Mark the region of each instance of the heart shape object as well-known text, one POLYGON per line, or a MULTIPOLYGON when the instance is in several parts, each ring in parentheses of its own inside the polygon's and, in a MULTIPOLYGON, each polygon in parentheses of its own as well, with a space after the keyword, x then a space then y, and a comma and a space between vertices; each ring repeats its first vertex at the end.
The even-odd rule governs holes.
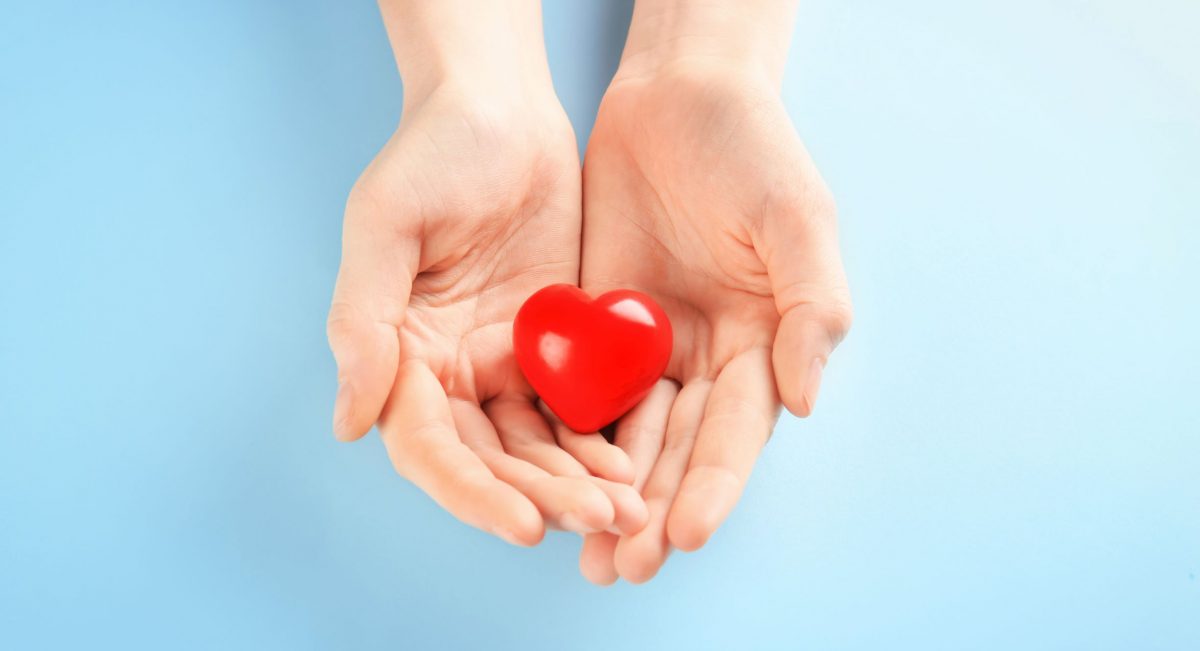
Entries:
POLYGON ((515 317, 513 335, 516 359, 528 382, 554 414, 575 432, 594 432, 614 421, 643 399, 666 369, 672 350, 673 334, 667 314, 649 297, 633 290, 610 291, 593 300, 582 290, 572 285, 558 284, 543 288, 528 298, 515 317))

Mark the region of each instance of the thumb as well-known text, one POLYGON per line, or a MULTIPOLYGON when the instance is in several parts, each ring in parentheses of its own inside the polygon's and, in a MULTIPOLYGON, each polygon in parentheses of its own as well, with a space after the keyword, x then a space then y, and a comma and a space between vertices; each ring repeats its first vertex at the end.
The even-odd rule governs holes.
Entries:
POLYGON ((812 413, 819 390, 822 372, 830 355, 849 330, 852 319, 851 301, 839 250, 836 228, 836 210, 828 191, 822 183, 805 186, 801 192, 765 215, 764 233, 766 242, 764 258, 780 318, 772 352, 772 363, 780 396, 788 410, 798 417, 806 417, 812 413))
POLYGON ((338 369, 338 392, 335 400, 333 422, 335 438, 345 441, 360 439, 376 422, 394 384, 400 361, 399 331, 410 295, 416 256, 407 245, 396 243, 395 239, 375 236, 368 232, 358 233, 348 215, 341 265, 327 322, 327 335, 338 369))
POLYGON ((399 363, 398 329, 390 323, 374 320, 359 304, 336 297, 329 313, 327 335, 338 369, 338 389, 335 401, 333 423, 335 437, 344 441, 356 440, 364 435, 376 421, 391 390, 399 363))
POLYGON ((850 319, 848 308, 833 303, 814 303, 793 306, 781 318, 772 352, 772 361, 780 396, 787 409, 796 416, 806 417, 812 414, 818 394, 822 375, 829 356, 848 330, 850 319))

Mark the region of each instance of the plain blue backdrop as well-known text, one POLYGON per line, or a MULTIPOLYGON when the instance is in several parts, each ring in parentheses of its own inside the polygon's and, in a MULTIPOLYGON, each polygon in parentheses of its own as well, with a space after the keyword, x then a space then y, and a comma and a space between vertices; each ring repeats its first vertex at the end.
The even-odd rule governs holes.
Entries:
MULTIPOLYGON (((702 552, 675 555, 652 584, 596 589, 577 573, 578 537, 555 533, 533 551, 513 548, 456 522, 391 470, 377 437, 336 445, 328 427, 336 375, 324 338, 324 319, 338 261, 341 212, 350 184, 396 125, 402 92, 376 8, 371 2, 225 0, 206 2, 3 2, 0 22, 0 648, 425 648, 1200 649, 1200 309, 1200 3, 1187 0, 805 1, 784 86, 787 105, 840 202, 846 263, 858 309, 855 330, 831 362, 814 418, 782 420, 737 511, 702 552)), ((583 145, 623 40, 630 2, 546 2, 546 38, 557 87, 583 145)))

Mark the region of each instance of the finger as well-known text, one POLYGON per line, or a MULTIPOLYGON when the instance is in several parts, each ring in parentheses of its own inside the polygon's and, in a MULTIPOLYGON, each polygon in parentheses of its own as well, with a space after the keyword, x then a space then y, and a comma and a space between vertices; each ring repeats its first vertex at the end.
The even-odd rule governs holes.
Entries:
POLYGON ((347 206, 343 243, 343 257, 327 322, 327 336, 337 365, 339 386, 334 408, 334 434, 340 440, 354 440, 364 435, 377 420, 396 379, 400 356, 398 332, 408 302, 420 248, 413 240, 384 236, 373 231, 372 211, 353 195, 347 206))
POLYGON ((630 484, 634 481, 634 467, 627 454, 621 449, 610 443, 599 432, 582 434, 575 432, 564 425, 547 409, 543 409, 543 414, 551 423, 556 441, 560 447, 584 465, 593 475, 621 483, 630 484))
POLYGON ((451 408, 455 423, 464 441, 499 479, 510 484, 533 502, 547 522, 566 530, 581 533, 602 531, 612 527, 615 519, 614 506, 608 495, 587 477, 556 477, 534 465, 506 454, 490 421, 477 405, 461 400, 451 400, 451 408))
POLYGON ((680 389, 670 411, 664 445, 642 489, 648 511, 647 525, 635 535, 622 537, 617 544, 614 556, 615 565, 620 576, 633 583, 646 582, 657 573, 669 555, 670 545, 666 531, 669 512, 687 468, 712 385, 710 381, 693 381, 680 389))
POLYGON ((531 402, 522 398, 501 398, 488 401, 485 412, 491 419, 506 453, 528 462, 557 477, 578 477, 587 479, 604 492, 613 505, 612 531, 620 533, 633 533, 646 525, 646 502, 628 485, 592 476, 584 465, 558 446, 546 420, 531 402))
POLYGON ((721 370, 709 397, 686 474, 668 516, 667 533, 672 545, 685 551, 692 551, 704 545, 712 534, 730 513, 740 496, 758 455, 771 433, 778 414, 778 400, 773 381, 769 356, 765 349, 753 349, 736 357, 721 370))
POLYGON ((545 419, 532 403, 522 397, 502 397, 488 402, 484 412, 492 421, 505 452, 514 457, 528 462, 555 476, 584 478, 603 491, 612 503, 614 511, 613 521, 609 529, 618 533, 633 533, 645 525, 646 509, 641 496, 630 486, 591 476, 582 464, 558 446, 545 419))
POLYGON ((799 417, 806 417, 812 414, 819 392, 823 371, 831 353, 845 333, 850 319, 847 312, 838 312, 842 308, 810 305, 793 307, 780 321, 773 350, 773 364, 776 368, 775 378, 782 400, 790 412, 799 417))
POLYGON ((642 497, 632 486, 595 477, 585 478, 602 491, 611 502, 614 510, 613 521, 608 530, 614 533, 625 535, 633 534, 641 530, 647 522, 648 512, 646 505, 642 497))
POLYGON ((658 381, 649 394, 630 412, 621 418, 617 423, 614 443, 628 454, 634 468, 634 488, 640 491, 644 486, 663 446, 669 416, 675 400, 679 393, 679 387, 674 381, 663 379, 658 381))
MULTIPOLYGON (((673 403, 678 393, 678 386, 672 381, 664 379, 659 381, 646 398, 618 422, 614 443, 628 454, 634 466, 635 476, 633 488, 640 490, 645 484, 662 449, 668 417, 673 403)), ((606 532, 585 536, 580 556, 580 569, 585 578, 598 585, 609 585, 618 579, 615 554, 619 539, 615 534, 606 532)), ((641 516, 636 530, 623 525, 621 517, 629 507, 617 507, 618 517, 614 523, 619 532, 628 536, 640 532, 649 520, 649 509, 639 497, 641 516)), ((619 497, 613 496, 614 505, 618 504, 619 497)), ((661 517, 665 520, 665 508, 661 517)))
POLYGON ((397 386, 380 419, 380 431, 389 456, 397 472, 411 481, 453 515, 467 524, 495 534, 516 545, 534 545, 542 539, 544 524, 536 506, 516 489, 497 478, 460 439, 455 429, 450 407, 442 387, 431 371, 420 362, 410 361, 401 366, 397 379, 397 386))
POLYGON ((584 535, 580 556, 580 572, 589 581, 597 585, 605 586, 613 584, 617 580, 618 575, 614 562, 614 554, 618 539, 616 535, 605 532, 584 535))
POLYGON ((761 251, 768 271, 780 319, 772 353, 776 383, 783 402, 793 414, 803 417, 811 415, 819 391, 822 372, 829 356, 848 331, 853 317, 848 286, 840 255, 836 227, 836 213, 833 201, 810 162, 806 160, 804 165, 812 170, 805 175, 818 181, 798 188, 795 193, 771 206, 764 223, 761 251))
POLYGON ((512 456, 529 462, 556 476, 589 476, 587 468, 558 445, 547 421, 532 402, 522 396, 499 396, 485 404, 484 411, 495 427, 504 450, 512 456))
POLYGON ((347 296, 347 292, 338 289, 328 316, 327 335, 338 369, 338 388, 334 409, 334 434, 339 440, 348 441, 361 438, 375 422, 393 386, 399 360, 399 346, 397 326, 371 315, 371 311, 347 296))

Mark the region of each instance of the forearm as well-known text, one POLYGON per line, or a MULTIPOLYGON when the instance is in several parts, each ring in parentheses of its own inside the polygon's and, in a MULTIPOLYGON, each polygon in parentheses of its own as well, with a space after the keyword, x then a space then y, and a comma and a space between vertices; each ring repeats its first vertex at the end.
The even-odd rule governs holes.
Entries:
POLYGON ((631 76, 652 75, 665 67, 691 64, 720 65, 744 69, 749 74, 763 74, 773 83, 780 84, 799 0, 637 0, 620 68, 620 75, 631 76))
POLYGON ((522 94, 535 91, 542 92, 552 87, 545 52, 539 0, 380 0, 379 5, 404 86, 406 107, 418 103, 439 87, 450 85, 466 90, 488 94, 522 94))

